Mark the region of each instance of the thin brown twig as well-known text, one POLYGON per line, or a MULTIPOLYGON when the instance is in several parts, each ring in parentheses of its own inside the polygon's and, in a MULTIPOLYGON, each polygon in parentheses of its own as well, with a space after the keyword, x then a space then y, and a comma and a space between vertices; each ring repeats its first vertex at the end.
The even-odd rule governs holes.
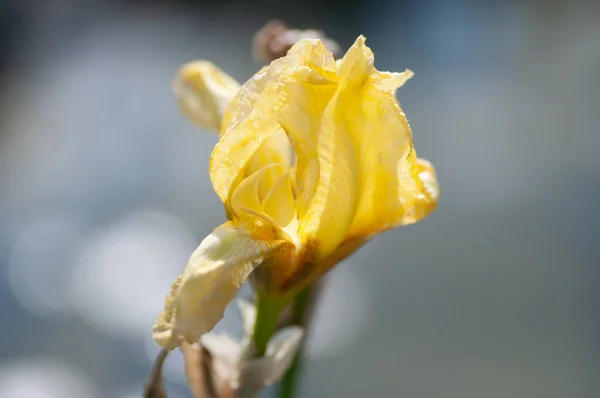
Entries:
POLYGON ((143 398, 167 398, 167 395, 163 385, 162 374, 162 368, 169 351, 163 348, 158 354, 154 364, 149 378, 144 387, 143 398))

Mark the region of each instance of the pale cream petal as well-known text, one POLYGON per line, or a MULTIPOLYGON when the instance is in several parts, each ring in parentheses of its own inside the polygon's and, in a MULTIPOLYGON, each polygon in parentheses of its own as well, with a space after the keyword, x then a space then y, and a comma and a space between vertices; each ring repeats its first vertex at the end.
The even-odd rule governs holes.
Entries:
POLYGON ((222 118, 227 107, 239 90, 240 86, 235 80, 211 63, 206 61, 195 61, 182 66, 173 84, 173 90, 177 94, 180 107, 184 114, 200 127, 208 129, 216 133, 220 130, 222 118))
POLYGON ((212 154, 210 167, 211 181, 216 192, 224 202, 231 189, 255 152, 259 149, 264 140, 280 129, 276 108, 277 97, 276 93, 280 78, 284 73, 290 73, 300 66, 309 66, 313 69, 331 73, 335 73, 335 63, 331 55, 318 40, 301 40, 290 50, 286 56, 275 61, 267 68, 263 69, 243 85, 239 93, 232 102, 224 117, 228 126, 224 125, 223 134, 212 154))
POLYGON ((192 255, 184 271, 174 284, 165 304, 165 310, 159 317, 153 329, 153 336, 159 345, 169 349, 175 348, 181 338, 193 344, 205 333, 211 330, 222 317, 226 306, 235 296, 239 289, 253 269, 266 259, 281 250, 291 250, 291 245, 284 240, 272 241, 263 241, 255 239, 245 231, 239 229, 231 222, 227 222, 214 230, 209 236, 204 239, 198 248, 192 255))

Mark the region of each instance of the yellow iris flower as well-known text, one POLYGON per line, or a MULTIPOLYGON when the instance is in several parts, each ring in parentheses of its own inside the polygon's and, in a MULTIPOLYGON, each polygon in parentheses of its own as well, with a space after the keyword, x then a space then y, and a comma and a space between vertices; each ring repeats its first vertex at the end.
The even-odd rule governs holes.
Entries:
POLYGON ((421 220, 435 208, 439 192, 435 171, 430 163, 416 156, 409 124, 395 97, 395 91, 413 75, 408 69, 402 73, 381 72, 375 69, 373 55, 361 35, 341 60, 336 61, 319 40, 300 40, 286 55, 263 68, 240 88, 235 81, 210 63, 196 61, 181 68, 176 87, 182 108, 201 127, 220 127, 220 138, 211 156, 210 174, 214 189, 224 203, 229 220, 214 230, 192 255, 183 273, 174 283, 164 309, 153 329, 155 340, 162 346, 173 349, 181 338, 194 343, 222 318, 225 308, 251 273, 258 289, 273 295, 294 295, 378 233, 421 220))

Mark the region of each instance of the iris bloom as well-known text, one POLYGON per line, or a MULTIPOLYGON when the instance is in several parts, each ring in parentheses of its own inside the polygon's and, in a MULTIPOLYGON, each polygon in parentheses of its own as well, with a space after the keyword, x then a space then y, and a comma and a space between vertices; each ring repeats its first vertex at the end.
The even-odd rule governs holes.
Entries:
POLYGON ((294 295, 378 233, 421 220, 435 208, 439 196, 435 170, 430 163, 416 156, 409 124, 395 97, 395 91, 412 76, 412 72, 394 73, 376 71, 372 52, 361 35, 341 60, 336 61, 319 40, 300 40, 286 55, 263 68, 239 89, 235 81, 213 66, 204 62, 187 64, 181 69, 176 89, 185 112, 199 125, 206 127, 221 117, 220 138, 211 155, 210 176, 214 189, 223 202, 229 219, 205 238, 193 254, 181 276, 175 281, 154 329, 154 337, 161 346, 174 349, 180 337, 194 343, 221 319, 225 308, 251 273, 256 287, 267 294, 277 296, 294 295), (212 114, 203 116, 203 103, 212 108, 212 114), (230 99, 228 106, 223 105, 228 95, 230 99))

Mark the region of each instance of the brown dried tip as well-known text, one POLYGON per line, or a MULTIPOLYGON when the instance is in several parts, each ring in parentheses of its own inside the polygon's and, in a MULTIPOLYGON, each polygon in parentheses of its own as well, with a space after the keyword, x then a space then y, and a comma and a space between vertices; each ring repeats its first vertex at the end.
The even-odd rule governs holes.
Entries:
POLYGON ((259 62, 267 64, 287 54, 288 50, 297 42, 302 39, 320 39, 328 50, 333 53, 334 57, 339 56, 340 47, 336 42, 326 37, 324 33, 320 31, 311 29, 305 30, 291 29, 281 21, 277 20, 270 21, 254 35, 253 44, 253 50, 254 58, 259 62))

